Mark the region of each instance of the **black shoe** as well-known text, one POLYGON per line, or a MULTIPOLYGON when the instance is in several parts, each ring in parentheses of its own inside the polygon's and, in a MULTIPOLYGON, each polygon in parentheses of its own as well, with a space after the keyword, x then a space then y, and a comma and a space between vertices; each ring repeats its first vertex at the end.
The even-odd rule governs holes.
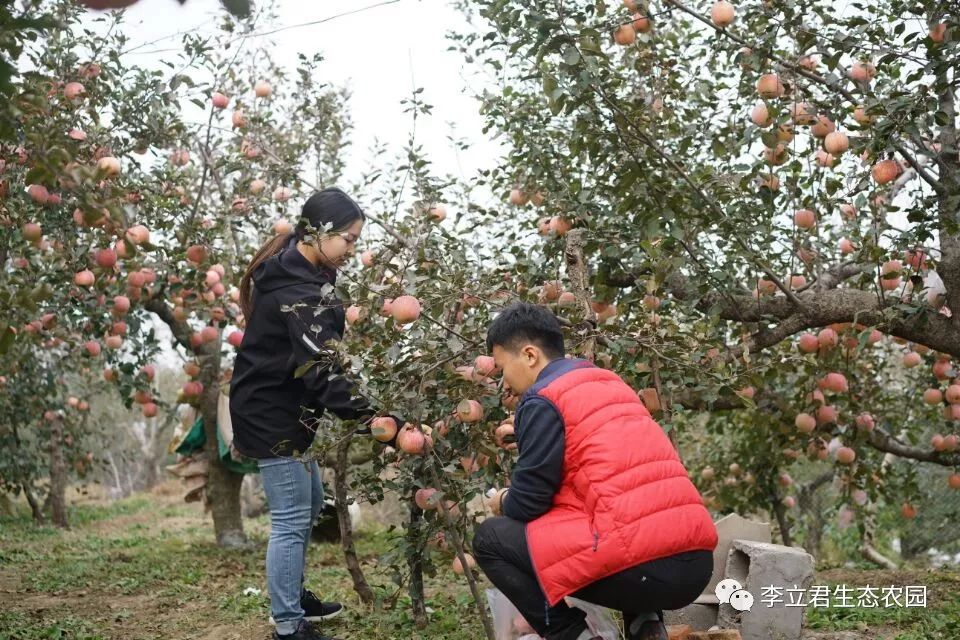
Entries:
POLYGON ((343 604, 336 602, 323 602, 311 591, 304 589, 301 598, 301 605, 305 614, 304 619, 311 622, 316 622, 328 620, 336 617, 342 613, 344 609, 343 604))
POLYGON ((642 623, 638 632, 629 636, 631 640, 669 640, 669 634, 663 622, 659 621, 646 621, 642 623))
MULTIPOLYGON (((342 604, 335 602, 323 602, 311 591, 303 589, 300 602, 301 607, 304 611, 304 619, 310 622, 319 622, 332 619, 338 616, 344 609, 342 604)), ((271 625, 277 625, 272 615, 269 620, 271 625)))
POLYGON ((274 640, 282 640, 286 639, 293 640, 337 640, 328 636, 322 635, 318 629, 314 628, 308 620, 302 620, 297 630, 294 634, 282 635, 274 632, 273 637, 274 640))

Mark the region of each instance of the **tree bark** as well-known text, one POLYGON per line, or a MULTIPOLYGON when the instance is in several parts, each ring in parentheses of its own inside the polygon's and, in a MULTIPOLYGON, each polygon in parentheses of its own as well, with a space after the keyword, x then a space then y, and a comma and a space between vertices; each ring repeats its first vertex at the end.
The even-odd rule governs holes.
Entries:
POLYGON ((52 522, 57 526, 65 529, 69 527, 66 503, 67 473, 62 449, 63 429, 63 422, 59 418, 50 422, 50 501, 52 522))
POLYGON ((810 482, 800 486, 797 493, 798 505, 803 513, 807 515, 808 522, 807 533, 804 540, 803 547, 815 558, 819 556, 822 541, 822 537, 825 524, 819 490, 834 477, 833 470, 822 474, 810 482))
POLYGON ((947 192, 938 199, 939 226, 941 255, 937 270, 943 280, 947 293, 947 304, 951 311, 954 325, 960 327, 960 235, 957 231, 957 213, 960 208, 960 157, 958 157, 958 142, 960 142, 956 126, 957 115, 954 88, 958 79, 958 70, 953 68, 953 81, 948 77, 949 65, 940 59, 935 66, 936 83, 934 88, 938 93, 938 110, 946 115, 946 123, 940 129, 938 139, 940 150, 937 156, 937 162, 942 182, 947 192))
POLYGON ((31 509, 32 516, 36 525, 42 525, 45 523, 45 519, 41 505, 37 502, 36 498, 30 488, 29 483, 25 481, 21 485, 25 497, 31 509))
POLYGON ((206 440, 204 450, 209 462, 209 468, 206 489, 206 502, 212 513, 216 538, 218 545, 228 548, 244 547, 248 543, 243 528, 240 494, 243 475, 231 472, 222 463, 219 456, 219 449, 217 420, 218 412, 220 362, 219 339, 214 343, 218 346, 200 358, 201 369, 200 380, 204 386, 200 407, 203 420, 206 440))
MULTIPOLYGON (((588 270, 584 253, 585 236, 586 230, 582 229, 575 229, 568 232, 566 236, 565 258, 567 267, 567 274, 571 284, 572 292, 583 312, 585 331, 592 332, 596 317, 591 306, 591 295, 587 288, 589 280, 587 270, 588 270)), ((589 337, 583 341, 582 350, 582 356, 586 359, 594 361, 596 341, 594 337, 589 337)))
MULTIPOLYGON (((876 527, 876 505, 872 502, 865 506, 863 524, 860 530, 860 553, 863 558, 884 568, 893 570, 897 569, 897 564, 880 553, 874 546, 876 527)), ((896 462, 895 454, 888 452, 881 462, 880 471, 883 472, 896 462)), ((905 437, 906 431, 900 431, 900 437, 905 437)))
POLYGON ((895 571, 898 567, 896 563, 886 557, 877 550, 874 545, 876 525, 875 509, 870 506, 866 512, 865 521, 861 529, 860 553, 863 558, 883 568, 895 571))
POLYGON ((197 356, 201 369, 199 380, 205 387, 201 396, 200 413, 203 418, 206 441, 204 450, 209 460, 209 468, 206 489, 206 504, 212 513, 217 544, 229 548, 247 546, 247 539, 243 529, 240 493, 243 475, 231 472, 220 462, 218 449, 217 424, 219 392, 221 335, 217 340, 194 349, 190 345, 191 328, 188 323, 176 320, 161 291, 145 303, 145 308, 155 314, 169 326, 177 343, 197 356))
POLYGON ((348 480, 348 452, 353 432, 347 434, 337 446, 335 462, 333 466, 334 476, 334 482, 335 506, 339 522, 341 547, 343 551, 346 564, 352 580, 354 589, 363 603, 370 604, 374 602, 375 596, 364 575, 355 549, 352 525, 347 502, 348 480))
POLYGON ((793 542, 789 523, 786 517, 786 509, 775 494, 772 503, 772 509, 776 517, 784 546, 793 546, 793 542))
POLYGON ((118 493, 118 498, 127 495, 123 487, 119 471, 114 459, 112 452, 108 450, 106 456, 111 468, 118 493))
POLYGON ((427 623, 422 559, 423 555, 423 545, 421 533, 421 528, 423 520, 423 511, 415 504, 412 494, 409 498, 410 510, 410 524, 407 534, 407 541, 414 549, 408 551, 407 557, 410 573, 409 594, 411 598, 414 622, 417 627, 423 629, 427 623))

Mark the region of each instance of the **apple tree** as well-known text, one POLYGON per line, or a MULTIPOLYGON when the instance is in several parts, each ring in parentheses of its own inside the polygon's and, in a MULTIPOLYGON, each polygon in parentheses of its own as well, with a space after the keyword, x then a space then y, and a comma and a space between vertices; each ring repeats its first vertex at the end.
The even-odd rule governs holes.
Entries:
POLYGON ((910 472, 918 463, 945 467, 945 486, 958 487, 960 394, 955 361, 960 354, 960 177, 955 110, 960 27, 944 3, 858 1, 840 13, 832 3, 636 1, 541 3, 494 0, 461 4, 472 29, 455 36, 466 59, 499 88, 481 96, 487 127, 510 142, 507 159, 486 178, 530 236, 544 234, 540 247, 521 256, 544 299, 576 301, 572 321, 592 324, 587 352, 630 379, 672 435, 714 509, 764 509, 776 515, 787 540, 796 487, 781 477, 792 467, 805 469, 812 487, 834 480, 847 508, 863 509, 863 554, 875 558, 870 524, 876 500, 887 500, 911 519, 922 499, 910 472))

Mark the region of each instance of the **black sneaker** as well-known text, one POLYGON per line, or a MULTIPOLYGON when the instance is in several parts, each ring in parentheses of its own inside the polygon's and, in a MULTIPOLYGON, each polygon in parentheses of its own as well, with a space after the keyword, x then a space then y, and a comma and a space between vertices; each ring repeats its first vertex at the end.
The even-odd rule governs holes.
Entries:
POLYGON ((336 602, 323 602, 311 591, 304 589, 301 598, 301 606, 305 613, 304 619, 311 622, 316 622, 328 620, 336 617, 342 613, 344 609, 343 604, 336 602))
POLYGON ((273 637, 274 640, 282 640, 286 639, 293 640, 337 640, 328 636, 322 635, 320 631, 312 626, 310 622, 306 620, 302 620, 296 632, 292 634, 282 635, 274 632, 273 637))
MULTIPOLYGON (((335 602, 323 602, 311 591, 303 589, 300 602, 301 607, 304 611, 304 619, 310 622, 319 622, 332 619, 338 616, 344 609, 342 604, 335 602)), ((272 615, 269 619, 271 625, 277 625, 272 615)))
POLYGON ((643 618, 634 614, 624 613, 624 625, 625 637, 629 640, 669 640, 669 634, 663 620, 663 616, 661 611, 642 614, 643 618))
POLYGON ((630 635, 630 640, 669 640, 669 634, 663 622, 659 621, 646 621, 642 623, 638 632, 630 635))

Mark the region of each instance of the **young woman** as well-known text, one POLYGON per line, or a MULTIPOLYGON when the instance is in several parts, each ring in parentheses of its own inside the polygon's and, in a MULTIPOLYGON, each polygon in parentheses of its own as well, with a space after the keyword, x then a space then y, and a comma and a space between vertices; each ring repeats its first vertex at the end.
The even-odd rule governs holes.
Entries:
POLYGON ((313 442, 316 420, 328 409, 339 418, 366 421, 375 415, 374 409, 356 390, 326 346, 329 341, 341 339, 346 315, 334 289, 337 272, 353 255, 366 218, 358 204, 340 189, 330 188, 313 194, 303 206, 302 217, 294 232, 273 238, 254 256, 240 283, 241 304, 247 324, 234 367, 230 396, 230 408, 236 446, 242 454, 257 459, 271 515, 271 530, 266 559, 268 588, 276 638, 320 640, 325 638, 310 623, 331 618, 342 612, 342 604, 323 602, 303 586, 307 544, 314 521, 324 502, 319 468, 315 461, 307 464, 296 459, 313 442))

